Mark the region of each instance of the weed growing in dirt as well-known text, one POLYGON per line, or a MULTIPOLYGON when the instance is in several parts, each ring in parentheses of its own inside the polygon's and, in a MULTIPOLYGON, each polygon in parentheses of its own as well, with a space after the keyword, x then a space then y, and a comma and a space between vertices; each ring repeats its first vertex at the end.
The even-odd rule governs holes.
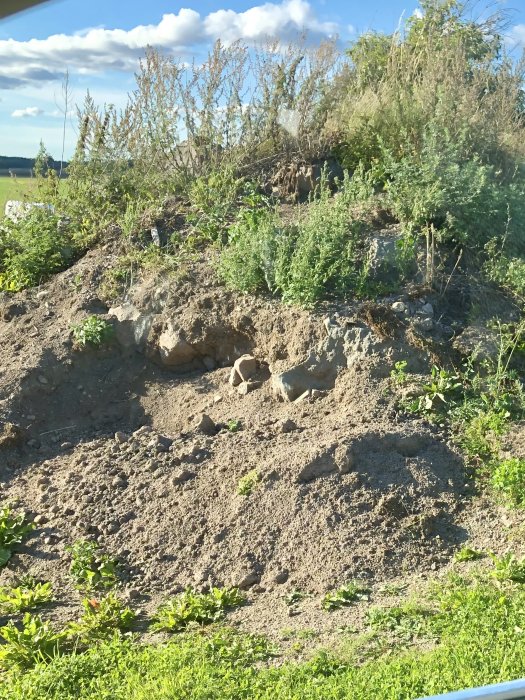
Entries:
POLYGON ((24 612, 35 608, 53 600, 53 595, 52 584, 48 582, 29 581, 27 580, 16 587, 0 587, 0 611, 7 613, 24 612))
POLYGON ((362 584, 354 581, 346 584, 337 590, 333 592, 328 593, 323 597, 321 605, 324 610, 331 611, 336 610, 362 600, 369 600, 370 589, 362 584))
POLYGON ((242 425, 241 421, 237 419, 229 419, 226 424, 226 427, 228 431, 233 433, 237 432, 241 429, 242 425))
POLYGON ((123 604, 112 592, 98 599, 94 598, 86 598, 82 600, 83 614, 77 621, 69 623, 65 629, 65 635, 74 641, 76 646, 88 646, 92 643, 110 639, 117 633, 129 630, 136 617, 135 612, 123 604))
POLYGON ((260 477, 258 471, 254 469, 249 472, 238 480, 237 493, 243 496, 247 496, 251 494, 258 484, 260 480, 260 477))
POLYGON ((377 630, 386 630, 391 632, 395 632, 396 636, 403 638, 410 638, 422 636, 427 632, 428 628, 427 619, 432 614, 430 610, 416 603, 408 602, 392 607, 371 607, 365 612, 365 617, 370 627, 377 630))
POLYGON ((497 463, 492 469, 491 478, 491 482, 496 491, 500 492, 510 505, 521 507, 525 506, 525 460, 516 458, 511 458, 497 463))
POLYGON ((71 563, 69 571, 77 589, 92 590, 114 588, 118 583, 118 563, 108 555, 102 552, 98 544, 94 542, 84 541, 77 541, 71 546, 65 548, 71 554, 71 563))
POLYGON ((189 588, 160 607, 157 612, 153 629, 176 632, 183 630, 192 625, 206 625, 214 623, 222 619, 227 611, 243 604, 245 599, 242 593, 236 588, 213 588, 207 593, 198 593, 189 588))
POLYGON ((27 612, 24 616, 20 629, 12 620, 0 629, 0 637, 4 640, 4 644, 0 646, 0 667, 7 670, 28 668, 38 663, 47 663, 59 655, 60 646, 64 639, 64 634, 55 630, 50 623, 42 621, 39 616, 34 616, 27 612))
POLYGON ((89 346, 97 348, 110 340, 114 332, 114 329, 111 323, 95 315, 91 315, 77 324, 74 324, 71 328, 75 342, 78 346, 83 347, 89 346))
POLYGON ((494 567, 492 572, 492 576, 499 581, 511 581, 522 584, 525 583, 525 559, 519 560, 511 552, 501 557, 497 557, 494 553, 490 555, 493 561, 494 567))
POLYGON ((21 543, 26 536, 33 531, 35 527, 34 523, 27 521, 25 514, 22 513, 15 515, 9 506, 3 506, 0 510, 0 567, 4 566, 9 560, 13 553, 14 546, 21 543))
POLYGON ((295 590, 285 595, 283 598, 287 606, 292 607, 296 605, 307 597, 308 595, 305 591, 295 590))
POLYGON ((401 386, 408 381, 408 375, 406 370, 408 363, 404 361, 397 361, 394 365, 394 369, 391 369, 390 376, 393 381, 397 386, 401 386))
POLYGON ((411 404, 411 410, 417 413, 441 413, 447 410, 449 404, 457 398, 463 386, 458 374, 447 371, 446 369, 433 366, 431 370, 431 374, 430 381, 422 386, 424 394, 411 404))
POLYGON ((462 562, 479 560, 485 556, 484 553, 473 549, 467 546, 464 546, 454 554, 454 560, 457 562, 462 562))

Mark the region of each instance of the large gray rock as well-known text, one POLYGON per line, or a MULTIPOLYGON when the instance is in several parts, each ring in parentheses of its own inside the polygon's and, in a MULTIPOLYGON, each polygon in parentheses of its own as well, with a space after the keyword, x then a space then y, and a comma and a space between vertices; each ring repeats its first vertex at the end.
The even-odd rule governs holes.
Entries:
POLYGON ((461 354, 465 356, 470 356, 477 360, 493 359, 497 359, 499 348, 498 338, 497 333, 483 326, 469 326, 454 340, 453 347, 461 354))
POLYGON ((160 336, 158 342, 160 357, 163 364, 168 367, 173 367, 190 364, 197 356, 197 351, 187 342, 183 331, 175 326, 170 324, 160 336))
POLYGON ((136 346, 138 350, 142 350, 146 343, 154 318, 153 314, 143 313, 132 304, 128 302, 116 307, 111 308, 108 313, 116 320, 115 327, 115 331, 118 342, 124 347, 128 348, 136 346))
POLYGON ((283 372, 272 375, 272 388, 275 395, 286 401, 295 401, 308 392, 329 390, 333 387, 338 374, 342 369, 351 367, 372 351, 378 343, 374 338, 370 330, 363 327, 355 327, 346 330, 333 322, 324 325, 329 334, 317 350, 312 352, 305 361, 283 372))

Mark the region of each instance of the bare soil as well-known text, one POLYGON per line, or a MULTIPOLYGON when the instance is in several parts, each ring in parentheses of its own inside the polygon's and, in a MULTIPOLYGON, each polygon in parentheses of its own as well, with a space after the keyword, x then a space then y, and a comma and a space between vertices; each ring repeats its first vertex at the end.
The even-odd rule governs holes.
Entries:
POLYGON ((417 336, 390 313, 391 299, 367 308, 356 302, 309 312, 286 307, 273 300, 234 295, 218 285, 207 261, 201 260, 179 279, 144 279, 128 294, 133 303, 155 315, 150 336, 156 339, 170 318, 186 329, 201 357, 212 357, 209 366, 178 373, 162 366, 150 343, 140 352, 115 341, 100 350, 74 348, 70 325, 92 313, 107 314, 110 303, 100 297, 103 272, 114 264, 118 251, 110 242, 40 288, 3 298, 0 305, 0 435, 1 500, 15 503, 37 518, 38 528, 0 574, 0 585, 25 572, 53 582, 59 602, 47 615, 56 620, 72 619, 78 612, 79 594, 71 587, 67 546, 79 539, 95 539, 123 564, 123 594, 149 613, 163 600, 189 585, 205 590, 211 585, 238 585, 246 591, 249 603, 230 617, 245 629, 282 637, 282 629, 310 629, 324 642, 341 626, 359 624, 363 608, 359 605, 330 614, 320 610, 320 596, 354 578, 366 580, 377 603, 389 598, 380 592, 385 583, 402 582, 416 591, 424 579, 449 571, 454 553, 467 539, 472 547, 502 552, 519 546, 510 534, 522 528, 522 521, 476 492, 458 451, 443 430, 400 412, 390 374, 395 359, 407 359, 412 372, 426 372, 435 353, 450 351, 442 332, 417 336), (323 320, 329 313, 341 324, 362 323, 377 338, 374 351, 338 374, 333 388, 301 402, 280 402, 272 391, 271 376, 303 360, 327 336, 323 320), (249 352, 258 360, 257 386, 244 397, 227 382, 234 359, 249 352), (238 480, 255 469, 259 479, 250 495, 238 494, 238 480), (295 589, 311 594, 291 610, 283 598, 295 589), (203 413, 211 417, 216 429, 204 432, 197 427, 203 413))

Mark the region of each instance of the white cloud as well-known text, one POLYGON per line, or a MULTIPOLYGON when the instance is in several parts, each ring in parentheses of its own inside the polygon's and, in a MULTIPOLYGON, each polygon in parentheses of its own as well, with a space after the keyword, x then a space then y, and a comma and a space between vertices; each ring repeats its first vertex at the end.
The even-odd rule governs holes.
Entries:
POLYGON ((12 117, 17 118, 35 117, 43 114, 43 110, 37 107, 27 107, 22 109, 15 109, 11 114, 12 117))
POLYGON ((314 38, 337 34, 337 24, 319 21, 308 0, 282 0, 279 4, 270 2, 251 8, 244 12, 221 10, 202 16, 194 10, 182 8, 177 14, 165 14, 158 24, 140 25, 128 31, 119 29, 91 28, 70 35, 56 34, 44 39, 33 39, 26 41, 0 40, 0 89, 15 89, 61 79, 67 69, 72 73, 118 71, 131 72, 136 70, 139 57, 143 55, 146 46, 152 46, 173 54, 187 53, 197 46, 219 38, 227 43, 240 39, 251 42, 269 37, 286 40, 305 30, 314 38))
POLYGON ((511 28, 506 39, 506 43, 512 48, 518 47, 525 48, 525 24, 520 24, 511 28))

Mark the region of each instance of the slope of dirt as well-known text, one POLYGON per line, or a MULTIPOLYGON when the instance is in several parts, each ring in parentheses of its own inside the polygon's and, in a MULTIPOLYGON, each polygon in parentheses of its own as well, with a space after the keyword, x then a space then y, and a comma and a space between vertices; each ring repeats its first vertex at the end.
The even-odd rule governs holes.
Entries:
MULTIPOLYGON (((68 577, 69 560, 65 547, 78 539, 96 538, 106 551, 123 562, 124 592, 151 611, 165 597, 188 586, 237 585, 247 591, 252 605, 235 614, 237 621, 258 632, 285 628, 289 612, 281 598, 295 588, 319 595, 357 577, 379 587, 382 582, 423 576, 447 567, 454 549, 471 537, 488 541, 495 550, 507 545, 490 524, 499 512, 484 501, 474 499, 460 456, 447 438, 421 420, 408 419, 397 412, 389 374, 395 359, 407 358, 413 371, 423 372, 442 341, 440 330, 414 344, 404 321, 397 321, 388 307, 344 305, 315 314, 225 292, 213 280, 205 262, 196 266, 189 277, 176 281, 146 281, 131 291, 128 301, 147 311, 148 337, 142 348, 121 340, 99 350, 76 350, 71 341, 70 326, 91 313, 107 313, 109 305, 100 298, 98 288, 104 270, 113 264, 117 251, 108 243, 41 288, 3 299, 0 316, 0 414, 5 438, 1 439, 1 500, 15 502, 38 518, 38 529, 0 575, 0 584, 25 571, 54 583, 61 602, 51 615, 67 619, 78 600, 68 577), (370 349, 339 368, 329 389, 295 402, 277 400, 270 377, 310 356, 331 330, 356 327, 372 339, 370 349), (163 365, 155 345, 164 330, 177 322, 196 353, 191 365, 178 372, 163 365), (246 351, 257 357, 259 370, 252 390, 244 396, 228 382, 232 362, 246 351), (238 494, 239 479, 255 470, 259 479, 249 495, 238 494), (328 326, 322 321, 327 311, 337 314, 328 326), (202 424, 203 413, 212 421, 202 424)), ((352 613, 344 610, 327 621, 317 604, 304 603, 301 625, 343 624, 352 613)))

